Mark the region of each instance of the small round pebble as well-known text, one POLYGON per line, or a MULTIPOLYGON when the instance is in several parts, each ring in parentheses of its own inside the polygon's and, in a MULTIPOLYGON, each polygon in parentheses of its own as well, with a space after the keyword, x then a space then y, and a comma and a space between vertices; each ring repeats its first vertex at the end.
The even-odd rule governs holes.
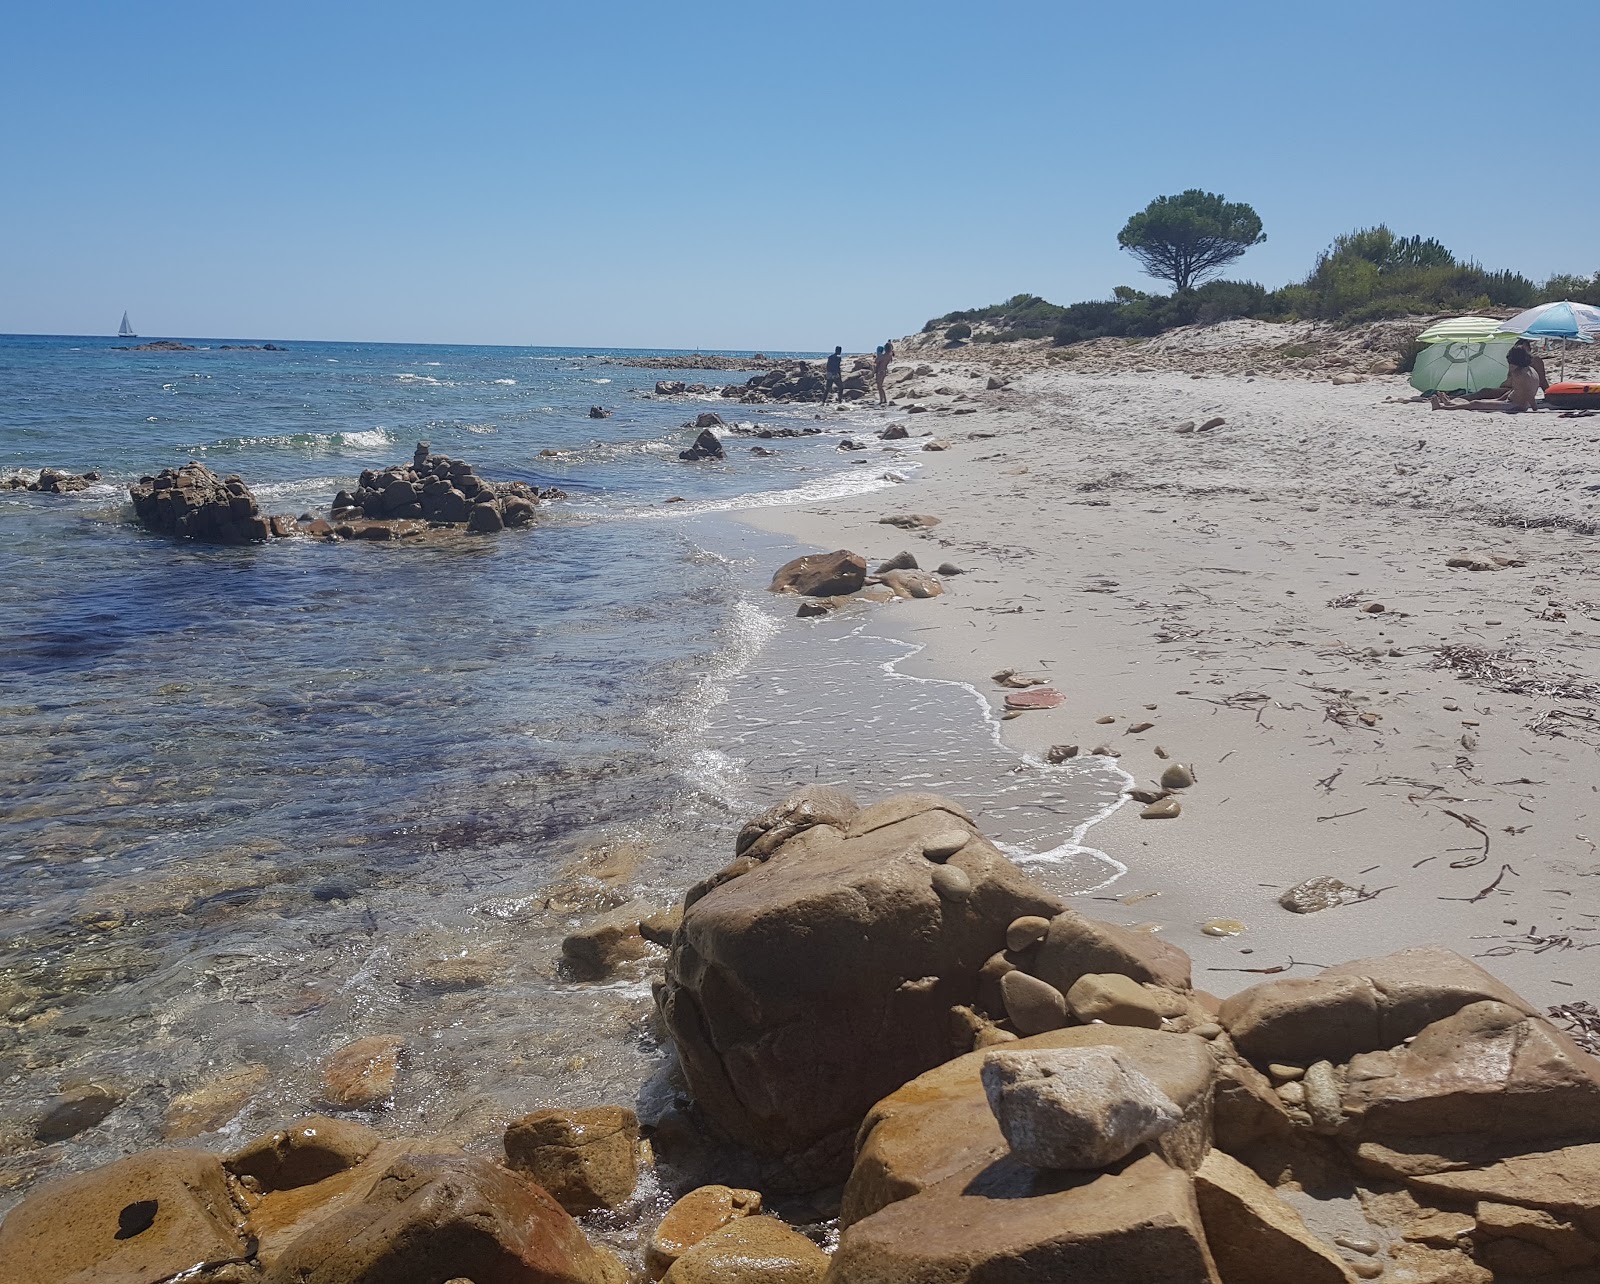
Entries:
POLYGON ((932 885, 937 894, 945 900, 960 901, 967 899, 971 895, 972 885, 969 877, 962 869, 946 864, 935 866, 932 876, 932 885))

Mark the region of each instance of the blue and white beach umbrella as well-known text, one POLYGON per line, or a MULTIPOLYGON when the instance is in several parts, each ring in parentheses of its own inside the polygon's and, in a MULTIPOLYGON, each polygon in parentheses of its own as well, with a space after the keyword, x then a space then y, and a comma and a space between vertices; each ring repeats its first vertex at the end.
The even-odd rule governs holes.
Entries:
POLYGON ((1559 301, 1536 306, 1521 313, 1501 325, 1502 332, 1530 338, 1562 339, 1588 343, 1600 338, 1600 308, 1589 305, 1567 301, 1559 301))

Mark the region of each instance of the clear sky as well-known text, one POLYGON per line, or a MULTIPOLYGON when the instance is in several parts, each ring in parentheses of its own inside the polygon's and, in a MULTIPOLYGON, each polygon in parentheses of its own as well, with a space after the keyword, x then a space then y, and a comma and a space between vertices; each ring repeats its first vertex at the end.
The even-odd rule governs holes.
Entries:
POLYGON ((1538 276, 1600 269, 1600 133, 1584 36, 1597 12, 1586 3, 1337 3, 944 3, 468 3, 18 3, 0 9, 0 332, 109 333, 126 307, 143 335, 789 349, 864 348, 946 311, 1033 291, 1059 303, 1106 295, 1118 283, 1154 288, 1114 240, 1125 218, 1157 195, 1197 186, 1254 204, 1270 238, 1231 272, 1275 286, 1303 275, 1334 234, 1377 222, 1441 239, 1460 255, 1538 276))

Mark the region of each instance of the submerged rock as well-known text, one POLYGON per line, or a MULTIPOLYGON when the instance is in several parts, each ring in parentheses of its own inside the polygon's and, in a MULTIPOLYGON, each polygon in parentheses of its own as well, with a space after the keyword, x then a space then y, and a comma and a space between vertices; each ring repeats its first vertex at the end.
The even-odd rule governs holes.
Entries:
POLYGON ((20 472, 0 478, 0 491, 24 490, 37 493, 62 494, 84 490, 101 480, 101 473, 92 470, 81 474, 73 474, 53 468, 43 468, 32 480, 20 472))
POLYGON ((371 1036, 349 1043, 331 1055, 323 1066, 323 1095, 328 1104, 341 1109, 360 1109, 375 1105, 392 1096, 397 1082, 405 1040, 395 1036, 371 1036))

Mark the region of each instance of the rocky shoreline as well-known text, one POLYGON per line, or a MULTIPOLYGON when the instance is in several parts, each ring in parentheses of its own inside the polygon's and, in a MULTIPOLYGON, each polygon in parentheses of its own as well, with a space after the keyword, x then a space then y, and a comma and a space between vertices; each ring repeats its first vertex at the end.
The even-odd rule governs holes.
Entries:
POLYGON ((606 952, 660 960, 649 940, 669 941, 655 1003, 675 1055, 638 1103, 583 1110, 545 1108, 512 1121, 494 1158, 427 1136, 395 1137, 348 1117, 392 1093, 398 1041, 351 1047, 328 1064, 323 1109, 227 1151, 158 1148, 38 1188, 0 1224, 0 1284, 192 1280, 297 1284, 442 1284, 454 1280, 708 1283, 1081 1280, 1088 1284, 1260 1284, 1265 1281, 1584 1281, 1600 1263, 1600 1063, 1490 974, 1442 947, 1413 949, 1261 982, 1223 1001, 1193 986, 1189 957, 1160 938, 1086 917, 1037 884, 988 842, 962 807, 933 794, 901 794, 866 806, 830 787, 799 790, 742 827, 731 863, 688 890, 679 913, 617 926, 606 952), (629 1207, 642 1176, 678 1198, 619 1243, 607 1219, 629 1207), (795 1226, 762 1211, 770 1200, 809 1217, 795 1226), (837 1213, 837 1236, 811 1219, 837 1213))
POLYGON ((227 545, 258 543, 272 539, 305 536, 333 541, 357 539, 381 541, 472 534, 491 534, 532 524, 539 503, 566 497, 557 487, 539 490, 520 482, 491 482, 479 477, 467 462, 433 454, 426 443, 418 443, 411 465, 362 472, 355 490, 341 490, 333 497, 329 520, 307 513, 298 518, 263 515, 249 487, 237 473, 221 476, 196 461, 143 478, 128 488, 137 518, 148 530, 175 538, 227 545))

